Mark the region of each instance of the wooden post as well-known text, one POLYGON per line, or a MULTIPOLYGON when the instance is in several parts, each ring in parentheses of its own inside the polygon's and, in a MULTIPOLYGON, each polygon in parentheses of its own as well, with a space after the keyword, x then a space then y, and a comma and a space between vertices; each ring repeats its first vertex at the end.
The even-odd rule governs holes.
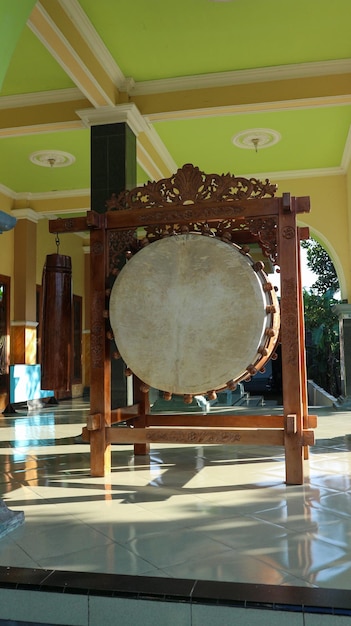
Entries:
MULTIPOLYGON (((303 237, 301 237, 301 229, 298 227, 298 256, 297 254, 298 262, 298 300, 300 339, 301 378, 302 409, 303 428, 308 428, 308 403, 307 380, 307 367, 306 362, 305 339, 304 307, 303 297, 302 280, 301 265, 300 242, 303 237)), ((304 446, 303 455, 304 460, 309 459, 309 450, 308 446, 304 446)))
POLYGON ((106 259, 107 255, 106 236, 106 231, 104 227, 91 232, 90 244, 91 272, 91 379, 90 396, 91 420, 93 427, 90 431, 90 448, 91 476, 103 476, 111 471, 111 446, 106 437, 106 428, 111 427, 111 381, 109 343, 106 334, 106 320, 103 315, 105 309, 106 295, 106 259))
POLYGON ((280 211, 278 229, 278 244, 279 262, 281 273, 281 322, 282 366, 284 417, 285 423, 286 484, 303 484, 302 431, 302 422, 301 355, 301 344, 298 281, 298 265, 299 241, 296 223, 295 204, 295 198, 290 199, 289 194, 283 194, 280 211))
MULTIPOLYGON (((139 414, 138 418, 133 421, 134 428, 146 428, 146 416, 150 411, 150 407, 149 392, 143 392, 141 389, 141 381, 134 375, 134 401, 139 403, 139 414)), ((150 443, 146 443, 134 443, 134 455, 145 455, 149 454, 150 450, 150 443)))

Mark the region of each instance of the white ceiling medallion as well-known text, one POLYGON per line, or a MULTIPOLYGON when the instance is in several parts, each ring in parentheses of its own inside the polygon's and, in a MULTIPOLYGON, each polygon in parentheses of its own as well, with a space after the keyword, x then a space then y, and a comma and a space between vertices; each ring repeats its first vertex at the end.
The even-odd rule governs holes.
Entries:
POLYGON ((30 161, 36 165, 44 167, 65 167, 69 166, 75 162, 75 157, 72 155, 66 152, 55 150, 56 151, 44 150, 34 152, 30 156, 30 161))
POLYGON ((260 149, 270 147, 280 141, 281 137, 280 133, 272 129, 260 128, 255 128, 239 132, 234 136, 232 137, 232 141, 237 147, 245 149, 252 149, 257 152, 260 149))

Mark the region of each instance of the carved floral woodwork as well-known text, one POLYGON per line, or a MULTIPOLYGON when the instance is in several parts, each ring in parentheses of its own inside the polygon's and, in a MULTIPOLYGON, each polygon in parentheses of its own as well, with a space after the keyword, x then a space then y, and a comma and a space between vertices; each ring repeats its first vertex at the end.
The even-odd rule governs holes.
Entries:
POLYGON ((206 174, 197 167, 187 163, 171 177, 147 183, 130 191, 125 189, 118 197, 114 196, 106 203, 108 210, 139 209, 144 208, 153 209, 157 207, 162 208, 169 204, 186 205, 216 202, 254 198, 274 197, 277 187, 267 179, 263 182, 254 178, 247 179, 242 177, 236 177, 230 174, 206 174))
MULTIPOLYGON (((273 264, 277 263, 277 225, 275 217, 257 218, 242 217, 243 209, 237 201, 273 197, 278 187, 267 179, 263 182, 254 178, 248 179, 231 175, 206 174, 191 164, 186 164, 171 177, 155 182, 149 182, 142 186, 123 191, 118 197, 114 194, 106 202, 107 211, 118 211, 132 209, 146 209, 145 215, 140 215, 140 224, 146 223, 142 246, 164 237, 187 232, 197 232, 205 235, 218 237, 226 241, 239 244, 245 243, 245 233, 249 233, 249 239, 259 244, 264 256, 270 259, 273 264), (193 218, 196 213, 194 205, 201 206, 201 221, 193 218), (227 215, 230 211, 230 219, 218 220, 218 214, 222 210, 227 215), (150 225, 150 217, 153 221, 162 220, 163 225, 157 224, 150 225), (217 220, 213 221, 214 215, 217 220)), ((138 245, 134 231, 110 232, 109 237, 110 271, 118 264, 120 255, 131 246, 137 251, 138 245)))

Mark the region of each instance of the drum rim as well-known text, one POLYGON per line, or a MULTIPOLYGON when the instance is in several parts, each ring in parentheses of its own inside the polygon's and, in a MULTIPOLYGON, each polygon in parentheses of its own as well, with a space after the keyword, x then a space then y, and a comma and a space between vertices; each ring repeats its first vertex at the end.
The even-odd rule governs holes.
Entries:
MULTIPOLYGON (((230 386, 235 387, 238 382, 248 379, 263 367, 272 355, 278 340, 280 322, 279 305, 274 288, 269 283, 268 278, 260 264, 255 264, 249 253, 236 244, 226 240, 224 241, 214 236, 206 236, 198 232, 190 232, 182 234, 175 234, 174 237, 179 240, 194 241, 194 237, 200 237, 204 240, 213 240, 233 249, 245 259, 245 267, 250 268, 257 275, 261 293, 267 308, 271 308, 271 312, 266 314, 264 327, 267 332, 266 336, 262 334, 255 358, 239 372, 235 371, 229 380, 222 380, 209 388, 194 388, 190 393, 194 395, 207 393, 214 389, 219 390, 230 386)), ((144 370, 139 377, 140 368, 135 366, 135 362, 129 363, 130 355, 126 354, 125 347, 120 345, 119 332, 116 325, 116 319, 111 324, 116 337, 117 349, 121 354, 128 367, 132 366, 132 371, 146 384, 165 391, 178 394, 189 393, 188 389, 181 389, 172 385, 166 386, 154 385, 155 378, 146 376, 144 370)), ((158 239, 139 251, 124 267, 117 277, 111 291, 109 312, 111 322, 111 305, 114 301, 114 294, 123 278, 133 265, 133 259, 139 258, 142 253, 151 248, 155 250, 153 244, 165 245, 160 242, 168 241, 171 237, 158 239)))

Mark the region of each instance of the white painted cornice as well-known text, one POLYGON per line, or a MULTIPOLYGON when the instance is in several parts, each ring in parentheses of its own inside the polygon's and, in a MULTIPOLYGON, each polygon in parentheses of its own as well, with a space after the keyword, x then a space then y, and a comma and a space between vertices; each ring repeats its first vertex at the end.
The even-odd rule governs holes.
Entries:
MULTIPOLYGON (((83 189, 68 190, 58 191, 43 192, 31 193, 17 193, 14 195, 14 199, 19 200, 47 200, 73 198, 80 197, 84 197, 88 196, 90 199, 90 188, 83 189)), ((79 210, 85 210, 84 208, 79 210)), ((73 209, 71 212, 75 211, 73 209)))
POLYGON ((350 126, 347 139, 345 143, 345 145, 341 163, 341 167, 343 168, 345 172, 347 171, 351 160, 351 126, 350 126))
POLYGON ((256 178, 260 180, 264 180, 267 178, 273 183, 278 180, 290 179, 313 178, 319 177, 342 176, 346 174, 346 171, 341 167, 335 167, 315 169, 295 170, 290 170, 284 171, 243 174, 239 172, 232 172, 236 176, 243 176, 246 178, 256 178))
POLYGON ((16 193, 12 190, 4 185, 0 183, 0 194, 4 195, 6 197, 10 198, 14 200, 16 199, 16 193))
POLYGON ((125 78, 121 70, 110 53, 77 0, 57 0, 64 10, 89 47, 93 50, 95 56, 115 85, 120 88, 125 84, 125 78))
POLYGON ((136 136, 142 132, 148 132, 150 127, 143 117, 134 103, 127 103, 114 106, 107 106, 103 107, 79 110, 76 112, 83 122, 86 127, 97 125, 119 123, 127 123, 136 136))
MULTIPOLYGON (((78 87, 93 106, 100 106, 102 101, 112 105, 113 103, 109 95, 98 81, 60 29, 48 13, 39 0, 35 6, 27 22, 27 25, 71 79, 78 87), (42 26, 43 22, 53 34, 54 32, 54 39, 48 35, 47 29, 42 26), (59 51, 60 46, 64 49, 65 55, 59 51), (61 43, 57 47, 57 41, 61 43)), ((87 43, 91 49, 91 43, 87 42, 87 43)))
POLYGON ((130 95, 141 95, 172 92, 177 91, 185 91, 197 89, 223 87, 233 85, 256 83, 323 76, 328 76, 340 74, 346 74, 351 72, 351 59, 344 59, 321 62, 294 64, 263 68, 239 70, 181 77, 135 82, 134 87, 131 83, 130 95))
POLYGON ((36 223, 41 219, 41 214, 37 212, 30 208, 23 208, 21 209, 15 209, 11 210, 11 215, 13 215, 18 220, 26 219, 27 220, 36 223))
POLYGON ((55 90, 9 96, 4 96, 0 97, 0 109, 11 109, 50 104, 58 104, 65 102, 80 100, 86 98, 78 88, 71 88, 67 89, 59 89, 55 90))

